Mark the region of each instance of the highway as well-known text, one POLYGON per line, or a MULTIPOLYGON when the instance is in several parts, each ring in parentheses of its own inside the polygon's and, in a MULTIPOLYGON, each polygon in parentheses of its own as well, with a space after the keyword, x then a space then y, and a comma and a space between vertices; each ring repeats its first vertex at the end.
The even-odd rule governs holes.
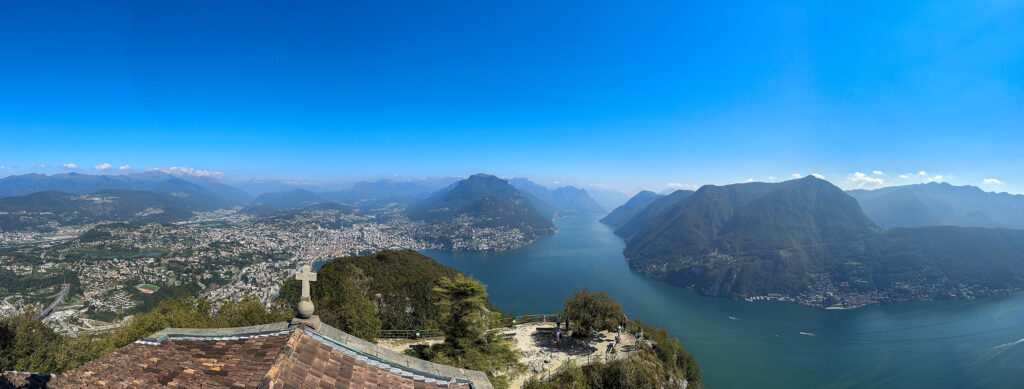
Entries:
POLYGON ((42 312, 38 320, 44 320, 53 310, 66 296, 69 290, 69 284, 62 284, 61 292, 55 300, 46 308, 42 312))

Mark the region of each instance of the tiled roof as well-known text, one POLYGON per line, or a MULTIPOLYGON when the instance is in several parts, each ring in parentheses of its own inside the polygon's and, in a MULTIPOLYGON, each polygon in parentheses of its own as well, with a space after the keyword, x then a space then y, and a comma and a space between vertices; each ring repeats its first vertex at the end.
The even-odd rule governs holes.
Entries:
POLYGON ((335 344, 315 335, 300 330, 289 341, 287 350, 281 354, 279 361, 268 372, 261 389, 319 388, 323 389, 360 387, 365 388, 401 388, 405 389, 436 388, 471 388, 467 383, 450 382, 415 374, 398 366, 392 366, 335 344))
POLYGON ((47 383, 52 377, 51 375, 9 371, 7 372, 0 373, 0 389, 27 389, 46 388, 47 383))
POLYGON ((328 326, 315 331, 304 326, 292 327, 283 322, 262 326, 227 329, 167 329, 58 376, 3 373, 0 377, 0 389, 15 388, 124 388, 133 387, 224 388, 252 388, 271 389, 294 388, 358 388, 459 389, 490 389, 490 384, 483 373, 444 366, 393 353, 328 326), (345 344, 346 339, 355 345, 345 344))
POLYGON ((150 387, 165 386, 185 388, 213 387, 228 388, 256 388, 292 335, 290 331, 273 334, 231 338, 170 338, 160 343, 138 342, 129 345, 59 376, 52 380, 49 387, 57 388, 102 387, 150 387))

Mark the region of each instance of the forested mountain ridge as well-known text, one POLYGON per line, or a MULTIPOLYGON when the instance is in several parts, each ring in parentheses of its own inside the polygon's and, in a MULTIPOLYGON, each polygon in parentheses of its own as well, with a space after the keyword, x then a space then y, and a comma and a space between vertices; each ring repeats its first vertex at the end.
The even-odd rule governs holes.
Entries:
POLYGON ((1021 288, 1024 284, 1024 231, 958 227, 881 229, 868 219, 854 199, 828 182, 812 177, 780 183, 754 183, 703 187, 691 196, 662 210, 637 232, 627 237, 624 253, 632 268, 654 278, 692 288, 705 295, 747 297, 777 294, 814 306, 844 305, 853 306, 869 303, 940 297, 982 295, 1021 288))
POLYGON ((652 203, 658 199, 665 196, 649 191, 641 191, 635 195, 622 205, 614 209, 599 221, 615 228, 621 227, 631 219, 638 213, 642 211, 652 203))
POLYGON ((408 208, 408 214, 411 219, 424 221, 428 223, 452 223, 467 224, 483 228, 512 228, 520 231, 529 239, 553 233, 555 229, 551 220, 541 213, 527 198, 508 182, 492 175, 477 174, 458 182, 424 200, 412 205, 408 208))
POLYGON ((662 196, 654 200, 647 206, 637 212, 620 226, 615 230, 615 234, 625 238, 627 238, 639 231, 650 222, 650 220, 657 216, 666 209, 692 195, 695 192, 688 190, 677 190, 669 194, 662 196))

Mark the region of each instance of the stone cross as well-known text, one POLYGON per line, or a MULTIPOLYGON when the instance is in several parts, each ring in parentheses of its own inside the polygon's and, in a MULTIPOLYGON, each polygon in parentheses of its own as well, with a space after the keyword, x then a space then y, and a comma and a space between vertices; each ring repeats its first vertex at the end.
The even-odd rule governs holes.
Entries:
POLYGON ((296 273, 295 278, 302 282, 301 295, 298 307, 298 317, 304 319, 310 318, 313 312, 314 308, 310 295, 310 286, 309 282, 316 281, 316 273, 310 271, 310 267, 307 265, 303 265, 301 269, 296 273))

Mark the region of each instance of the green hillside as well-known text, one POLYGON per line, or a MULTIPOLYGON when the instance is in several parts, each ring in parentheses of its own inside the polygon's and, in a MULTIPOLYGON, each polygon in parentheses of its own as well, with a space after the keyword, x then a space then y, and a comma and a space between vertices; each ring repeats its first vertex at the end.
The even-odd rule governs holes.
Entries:
POLYGON ((702 187, 693 195, 665 209, 626 240, 625 254, 632 268, 658 279, 688 287, 707 295, 743 297, 777 294, 793 297, 812 305, 829 305, 838 301, 880 302, 939 297, 982 295, 1021 288, 1024 284, 1024 231, 955 227, 899 228, 885 232, 866 217, 854 199, 828 182, 812 177, 775 184, 757 183, 702 187))

